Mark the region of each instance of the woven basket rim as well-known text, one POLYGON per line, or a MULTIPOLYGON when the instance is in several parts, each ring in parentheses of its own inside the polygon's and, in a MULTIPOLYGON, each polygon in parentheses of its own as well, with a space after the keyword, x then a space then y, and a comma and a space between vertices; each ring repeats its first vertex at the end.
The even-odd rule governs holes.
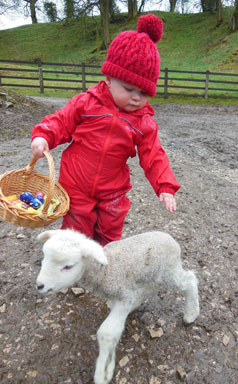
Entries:
MULTIPOLYGON (((7 221, 17 225, 33 227, 37 226, 38 221, 39 226, 47 225, 53 222, 67 213, 69 209, 69 197, 67 193, 60 183, 55 180, 55 175, 54 162, 53 158, 49 152, 44 152, 46 158, 47 158, 49 169, 49 176, 47 176, 34 170, 34 166, 39 159, 33 158, 29 164, 24 168, 16 170, 16 169, 6 172, 0 176, 0 217, 5 221, 7 221), (11 189, 11 177, 17 180, 17 177, 22 177, 27 176, 32 181, 34 178, 39 180, 48 187, 47 191, 50 191, 51 195, 49 197, 46 192, 46 202, 48 200, 47 212, 44 212, 44 208, 40 213, 28 212, 22 208, 14 206, 10 201, 6 199, 6 195, 3 193, 4 183, 7 179, 8 183, 8 189, 11 189), (53 194, 60 200, 60 204, 55 212, 48 213, 48 209, 51 199, 54 198, 53 194), (60 196, 63 200, 61 201, 60 196)), ((19 191, 19 193, 23 193, 25 191, 19 191)))

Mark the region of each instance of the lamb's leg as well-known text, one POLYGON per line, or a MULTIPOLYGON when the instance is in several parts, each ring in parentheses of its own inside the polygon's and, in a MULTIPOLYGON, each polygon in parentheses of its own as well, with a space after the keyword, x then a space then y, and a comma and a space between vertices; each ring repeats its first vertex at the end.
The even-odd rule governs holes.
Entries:
POLYGON ((94 378, 95 384, 108 384, 112 378, 115 366, 115 350, 124 329, 125 323, 128 315, 131 311, 131 307, 124 303, 120 302, 116 302, 112 307, 109 315, 101 325, 97 333, 97 338, 99 346, 99 355, 97 360, 95 373, 94 378))
POLYGON ((199 315, 199 302, 198 287, 197 280, 195 274, 191 271, 184 271, 185 273, 186 278, 185 285, 186 283, 185 292, 185 306, 183 319, 184 323, 189 324, 195 321, 195 320, 199 315))
POLYGON ((180 263, 172 272, 172 279, 177 287, 184 291, 185 295, 185 306, 183 320, 187 325, 195 321, 199 314, 199 304, 198 285, 197 280, 195 274, 191 271, 185 271, 180 263))

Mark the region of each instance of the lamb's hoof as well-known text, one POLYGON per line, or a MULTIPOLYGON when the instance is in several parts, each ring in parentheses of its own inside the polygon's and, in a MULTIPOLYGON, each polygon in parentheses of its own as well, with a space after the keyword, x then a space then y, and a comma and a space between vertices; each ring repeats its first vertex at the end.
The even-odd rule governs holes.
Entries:
POLYGON ((98 375, 95 375, 94 378, 94 383, 97 384, 105 384, 106 382, 102 377, 98 377, 98 375))
POLYGON ((109 384, 111 381, 113 374, 113 372, 110 373, 112 374, 107 373, 103 370, 96 370, 94 377, 94 383, 97 384, 109 384))
POLYGON ((183 319, 184 324, 188 325, 192 323, 196 320, 199 315, 199 310, 195 310, 186 314, 184 314, 183 319))
POLYGON ((108 382, 108 380, 103 378, 99 378, 94 376, 94 383, 97 384, 107 384, 111 381, 109 380, 108 382))

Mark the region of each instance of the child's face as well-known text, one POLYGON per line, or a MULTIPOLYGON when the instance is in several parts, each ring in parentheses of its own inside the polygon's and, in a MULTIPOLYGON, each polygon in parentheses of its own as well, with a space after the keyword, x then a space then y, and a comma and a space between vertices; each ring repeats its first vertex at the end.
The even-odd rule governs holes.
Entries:
POLYGON ((119 108, 124 110, 127 112, 133 112, 145 106, 148 96, 144 91, 133 85, 117 79, 108 77, 106 79, 106 83, 108 86, 113 98, 115 103, 119 108))

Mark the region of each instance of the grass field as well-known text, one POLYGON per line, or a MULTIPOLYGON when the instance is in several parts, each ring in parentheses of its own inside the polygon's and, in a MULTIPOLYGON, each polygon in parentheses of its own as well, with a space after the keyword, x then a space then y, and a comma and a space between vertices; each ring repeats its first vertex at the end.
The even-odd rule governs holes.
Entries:
MULTIPOLYGON (((216 28, 216 14, 188 14, 183 15, 164 12, 154 12, 164 21, 164 34, 162 39, 158 44, 161 60, 161 68, 168 68, 172 70, 204 71, 238 73, 238 33, 231 33, 229 26, 229 19, 232 11, 228 8, 224 10, 224 23, 216 28)), ((83 63, 101 65, 106 56, 106 52, 99 49, 101 44, 100 29, 100 17, 89 17, 80 21, 48 23, 29 25, 7 30, 0 31, 0 59, 33 61, 40 59, 45 62, 68 63, 79 64, 83 63)), ((111 39, 121 31, 136 28, 137 20, 127 23, 125 16, 119 15, 111 28, 111 39)), ((70 97, 75 91, 70 91, 45 89, 45 95, 60 95, 64 97, 70 97)), ((40 90, 27 88, 23 88, 18 92, 28 94, 38 94, 40 90)), ((54 77, 57 86, 57 77, 64 78, 63 74, 59 74, 54 77)), ((237 77, 232 79, 237 82, 237 77)), ((19 80, 15 79, 16 85, 19 80)), ((4 67, 1 62, 0 67, 4 67)), ((70 88, 70 83, 66 83, 70 88)), ((76 76, 72 75, 72 79, 76 76)))

